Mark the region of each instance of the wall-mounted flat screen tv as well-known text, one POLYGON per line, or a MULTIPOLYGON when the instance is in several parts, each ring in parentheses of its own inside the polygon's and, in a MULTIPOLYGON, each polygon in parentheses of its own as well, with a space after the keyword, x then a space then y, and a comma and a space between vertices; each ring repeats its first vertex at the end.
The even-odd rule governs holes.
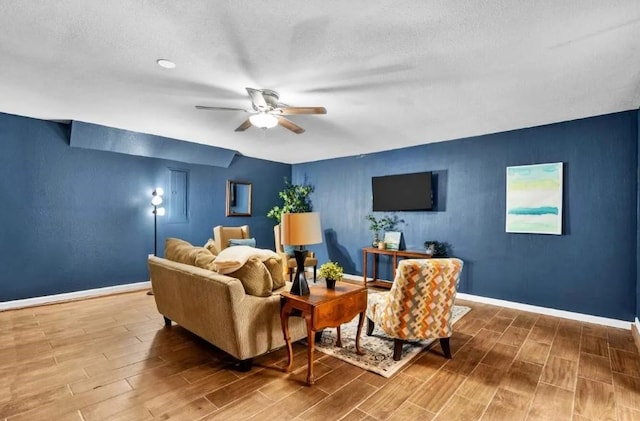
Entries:
POLYGON ((433 206, 433 202, 431 180, 432 176, 431 172, 415 173, 372 177, 373 211, 409 211, 432 210, 433 206))

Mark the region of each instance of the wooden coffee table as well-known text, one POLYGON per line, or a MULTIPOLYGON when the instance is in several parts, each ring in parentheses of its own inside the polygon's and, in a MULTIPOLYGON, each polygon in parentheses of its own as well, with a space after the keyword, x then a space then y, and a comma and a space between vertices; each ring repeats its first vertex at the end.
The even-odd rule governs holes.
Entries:
POLYGON ((364 354, 360 348, 360 338, 367 305, 367 289, 363 286, 338 281, 334 290, 321 286, 310 286, 310 295, 300 296, 285 292, 281 292, 281 318, 282 328, 288 352, 288 364, 284 371, 290 371, 293 361, 293 355, 288 326, 288 320, 290 316, 297 316, 305 318, 307 329, 308 357, 307 384, 312 385, 314 381, 313 370, 315 339, 316 332, 328 327, 337 327, 337 337, 336 346, 341 346, 340 325, 350 321, 359 313, 359 320, 356 339, 356 352, 360 355, 364 354))

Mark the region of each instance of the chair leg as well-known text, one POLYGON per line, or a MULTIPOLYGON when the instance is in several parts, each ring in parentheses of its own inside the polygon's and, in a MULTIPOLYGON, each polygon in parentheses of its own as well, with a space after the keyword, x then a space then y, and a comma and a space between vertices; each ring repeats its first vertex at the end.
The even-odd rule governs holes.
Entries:
POLYGON ((371 336, 375 326, 374 322, 369 318, 367 318, 367 327, 366 334, 369 336, 371 336))
POLYGON ((394 347, 393 360, 398 362, 401 358, 402 354, 402 348, 405 342, 404 340, 395 338, 397 339, 394 339, 394 347))
POLYGON ((448 337, 446 338, 440 338, 440 344, 444 354, 446 358, 451 359, 452 359, 452 356, 450 348, 450 342, 448 337))
POLYGON ((313 278, 315 284, 316 282, 316 265, 314 265, 313 268, 313 278))

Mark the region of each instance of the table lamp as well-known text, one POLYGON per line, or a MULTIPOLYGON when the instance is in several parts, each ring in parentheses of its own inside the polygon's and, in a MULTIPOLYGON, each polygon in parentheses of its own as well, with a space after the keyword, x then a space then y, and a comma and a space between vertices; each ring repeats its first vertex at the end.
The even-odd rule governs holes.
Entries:
POLYGON ((294 252, 297 267, 293 284, 290 291, 293 294, 304 296, 310 293, 307 281, 305 276, 304 265, 307 254, 307 250, 303 249, 306 245, 322 243, 322 235, 321 230, 320 217, 318 212, 307 212, 303 213, 283 213, 281 220, 281 243, 284 245, 290 245, 298 247, 294 252))

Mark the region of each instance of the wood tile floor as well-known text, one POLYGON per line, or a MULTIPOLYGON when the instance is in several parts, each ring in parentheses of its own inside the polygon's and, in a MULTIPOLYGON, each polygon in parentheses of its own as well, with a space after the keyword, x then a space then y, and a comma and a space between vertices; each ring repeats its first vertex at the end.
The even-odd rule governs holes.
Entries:
POLYGON ((629 331, 561 319, 487 305, 463 302, 473 310, 455 325, 452 341, 453 360, 445 360, 438 345, 423 354, 389 380, 318 352, 315 368, 317 383, 312 387, 305 386, 306 367, 304 346, 295 345, 294 371, 287 375, 280 370, 287 356, 282 349, 257 359, 251 372, 242 373, 229 369, 233 361, 223 353, 176 325, 166 330, 152 297, 139 292, 0 313, 0 420, 197 420, 221 419, 290 420, 527 420, 617 421, 640 420, 640 357, 629 331))

